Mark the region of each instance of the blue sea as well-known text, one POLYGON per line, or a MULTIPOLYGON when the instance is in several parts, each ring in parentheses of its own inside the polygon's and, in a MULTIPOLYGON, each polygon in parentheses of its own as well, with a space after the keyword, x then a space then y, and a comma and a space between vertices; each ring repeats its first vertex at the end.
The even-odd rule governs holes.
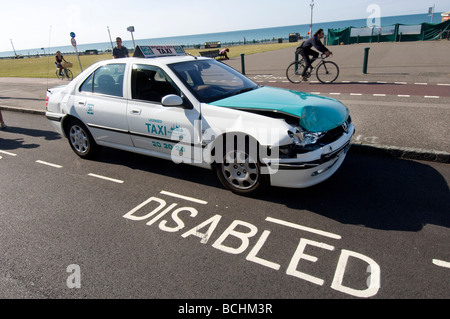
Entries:
MULTIPOLYGON (((310 28, 310 24, 303 24, 301 25, 296 25, 245 30, 225 32, 179 36, 143 39, 135 39, 135 45, 165 45, 176 44, 188 46, 202 45, 206 42, 220 41, 223 44, 236 44, 243 43, 245 38, 246 43, 269 41, 280 38, 287 40, 290 33, 298 33, 305 38, 310 28)), ((431 22, 431 17, 427 13, 421 14, 382 17, 380 22, 381 26, 389 26, 397 23, 409 25, 413 25, 431 22)), ((367 19, 358 19, 356 20, 350 20, 321 23, 314 23, 313 28, 313 32, 320 28, 324 29, 326 34, 328 29, 339 29, 349 27, 362 27, 367 26, 367 19)), ((70 54, 75 52, 71 45, 46 48, 39 48, 20 50, 16 50, 17 54, 25 56, 49 53, 53 54, 58 50, 66 54, 70 54)), ((102 51, 111 50, 111 43, 109 42, 82 44, 77 45, 78 52, 83 52, 86 50, 94 50, 102 51)), ((440 23, 442 19, 441 13, 434 13, 433 19, 433 23, 440 23)), ((0 52, 0 57, 10 57, 14 56, 14 51, 8 51, 4 52, 0 52)), ((123 43, 127 48, 132 48, 133 44, 132 40, 123 39, 123 43)), ((134 37, 138 36, 135 32, 134 37)))

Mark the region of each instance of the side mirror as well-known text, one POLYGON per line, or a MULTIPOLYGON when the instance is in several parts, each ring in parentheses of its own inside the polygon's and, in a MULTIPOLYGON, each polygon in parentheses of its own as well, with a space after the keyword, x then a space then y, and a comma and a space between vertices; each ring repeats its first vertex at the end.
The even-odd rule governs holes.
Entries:
POLYGON ((179 106, 183 105, 183 100, 180 96, 172 94, 170 94, 165 96, 164 96, 161 101, 162 105, 170 107, 171 106, 179 106))

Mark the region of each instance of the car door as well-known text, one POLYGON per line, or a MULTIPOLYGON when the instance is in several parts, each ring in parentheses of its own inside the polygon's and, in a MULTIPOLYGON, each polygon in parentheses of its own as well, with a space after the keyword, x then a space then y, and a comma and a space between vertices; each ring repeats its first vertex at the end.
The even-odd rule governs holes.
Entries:
POLYGON ((194 153, 194 147, 199 145, 199 135, 196 129, 198 123, 199 113, 185 97, 183 106, 163 106, 161 101, 163 97, 172 94, 183 97, 183 92, 177 87, 173 81, 162 68, 153 65, 135 64, 132 69, 131 76, 131 98, 128 103, 128 109, 127 116, 131 137, 135 147, 151 151, 152 153, 170 155, 174 161, 183 161, 187 162, 191 161, 194 153))
POLYGON ((100 144, 113 146, 116 144, 132 146, 132 142, 129 135, 127 119, 127 100, 124 96, 123 92, 125 71, 126 67, 126 63, 115 63, 101 66, 91 73, 79 87, 74 101, 74 105, 77 115, 88 127, 95 140, 100 144))

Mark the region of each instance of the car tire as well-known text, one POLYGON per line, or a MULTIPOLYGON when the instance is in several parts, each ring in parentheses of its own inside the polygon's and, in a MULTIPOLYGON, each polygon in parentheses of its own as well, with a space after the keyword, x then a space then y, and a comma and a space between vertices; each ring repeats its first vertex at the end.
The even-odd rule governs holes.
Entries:
POLYGON ((80 121, 76 119, 70 119, 66 127, 66 135, 68 139, 69 144, 74 152, 80 157, 86 159, 94 158, 93 157, 97 153, 99 148, 89 131, 84 124, 80 121))
POLYGON ((244 147, 240 149, 236 146, 231 149, 226 150, 225 142, 223 148, 223 156, 220 161, 216 161, 214 167, 219 180, 224 187, 236 194, 243 195, 259 193, 267 187, 268 183, 268 174, 262 174, 261 168, 261 164, 258 159, 258 155, 254 158, 254 156, 250 155, 248 139, 247 139, 244 147))

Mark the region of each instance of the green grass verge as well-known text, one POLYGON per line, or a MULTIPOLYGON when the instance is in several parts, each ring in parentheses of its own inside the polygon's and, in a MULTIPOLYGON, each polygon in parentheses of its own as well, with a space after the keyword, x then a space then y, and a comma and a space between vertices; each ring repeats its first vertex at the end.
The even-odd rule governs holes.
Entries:
MULTIPOLYGON (((0 77, 18 77, 39 78, 56 77, 55 74, 56 68, 54 62, 54 56, 47 57, 34 57, 19 59, 0 59, 0 77)), ((229 47, 230 51, 228 55, 230 58, 239 57, 242 53, 247 55, 298 46, 301 43, 297 42, 298 43, 281 43, 259 44, 252 44, 229 47)), ((82 64, 84 70, 96 62, 113 58, 109 52, 104 54, 94 55, 84 55, 80 56, 81 66, 82 64)), ((66 55, 65 59, 73 63, 72 71, 75 77, 81 72, 76 55, 66 55)), ((205 51, 205 49, 187 49, 186 52, 195 56, 199 55, 199 51, 205 51)))

